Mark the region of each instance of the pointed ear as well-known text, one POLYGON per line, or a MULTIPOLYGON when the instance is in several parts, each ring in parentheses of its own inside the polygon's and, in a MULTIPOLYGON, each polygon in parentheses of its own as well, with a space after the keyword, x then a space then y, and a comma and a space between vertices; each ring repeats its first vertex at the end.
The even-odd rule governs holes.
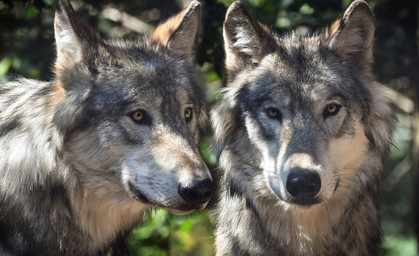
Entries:
POLYGON ((374 22, 374 18, 371 10, 366 2, 362 0, 355 0, 346 10, 342 19, 335 22, 327 29, 326 38, 329 48, 336 51, 341 58, 346 61, 351 61, 360 67, 361 71, 369 71, 371 67, 373 58, 373 43, 375 27, 374 22))
POLYGON ((192 56, 192 51, 200 20, 201 11, 201 7, 200 3, 196 1, 192 1, 187 8, 175 16, 171 18, 164 23, 158 26, 155 30, 150 41, 157 42, 166 47, 183 56, 190 57, 192 56))
POLYGON ((88 49, 97 48, 92 46, 100 44, 101 40, 99 34, 91 27, 77 16, 70 3, 69 0, 58 0, 54 23, 57 52, 57 57, 55 65, 55 72, 57 76, 61 71, 73 66, 74 64, 82 62, 82 59, 86 57, 89 53, 88 49))
POLYGON ((247 66, 257 64, 269 53, 275 49, 276 42, 272 35, 267 27, 261 24, 244 4, 239 2, 235 2, 228 8, 223 28, 224 45, 226 54, 226 68, 230 75, 236 71, 241 70, 247 66))

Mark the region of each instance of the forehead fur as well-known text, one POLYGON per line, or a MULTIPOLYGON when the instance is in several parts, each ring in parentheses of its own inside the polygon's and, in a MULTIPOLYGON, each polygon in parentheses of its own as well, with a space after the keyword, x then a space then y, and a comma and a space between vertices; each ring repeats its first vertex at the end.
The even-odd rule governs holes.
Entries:
POLYGON ((114 40, 112 41, 105 41, 99 48, 94 62, 96 70, 95 74, 91 76, 91 82, 102 92, 104 87, 109 91, 120 92, 124 94, 142 91, 146 89, 150 89, 156 93, 165 94, 170 94, 174 91, 186 90, 187 92, 192 94, 197 93, 198 87, 194 73, 193 67, 190 62, 178 57, 169 50, 162 48, 155 44, 142 40, 114 40))
POLYGON ((119 40, 105 41, 103 45, 103 50, 97 57, 99 65, 103 64, 126 69, 135 68, 143 68, 145 72, 152 71, 160 69, 164 69, 168 71, 173 70, 182 74, 188 74, 191 72, 188 72, 192 67, 191 63, 185 59, 179 58, 179 56, 172 51, 155 43, 151 43, 144 39, 135 39, 131 40, 119 40))
MULTIPOLYGON (((196 79, 193 66, 190 62, 176 56, 172 51, 162 48, 155 44, 142 40, 117 40, 113 41, 104 41, 97 49, 96 54, 91 56, 95 73, 80 72, 79 68, 75 67, 62 74, 60 81, 67 90, 68 97, 66 105, 79 107, 83 106, 89 114, 75 114, 83 111, 71 111, 70 115, 81 118, 86 115, 90 119, 92 115, 97 116, 101 114, 119 116, 127 111, 132 111, 136 108, 157 108, 156 100, 166 99, 157 107, 172 113, 179 110, 182 104, 193 104, 198 111, 205 110, 202 93, 196 79), (195 100, 190 103, 190 99, 195 100)), ((66 112, 59 116, 66 116, 66 112)))
POLYGON ((294 34, 290 34, 283 37, 276 37, 277 44, 273 52, 265 56, 256 68, 241 70, 230 83, 230 87, 247 87, 251 91, 247 95, 252 98, 254 103, 258 95, 263 98, 268 96, 275 97, 275 93, 280 93, 283 98, 286 94, 293 95, 294 101, 299 102, 302 100, 326 100, 330 97, 337 95, 347 100, 356 99, 367 99, 370 97, 367 89, 363 85, 356 68, 351 64, 346 62, 342 62, 336 53, 327 48, 323 43, 323 38, 320 36, 305 36, 294 34))

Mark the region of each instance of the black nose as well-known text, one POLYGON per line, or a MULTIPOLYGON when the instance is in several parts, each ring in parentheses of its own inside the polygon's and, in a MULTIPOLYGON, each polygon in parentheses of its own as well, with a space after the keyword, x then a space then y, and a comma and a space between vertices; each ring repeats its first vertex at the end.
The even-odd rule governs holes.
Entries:
POLYGON ((315 197, 320 190, 321 186, 321 180, 319 174, 316 172, 303 169, 293 169, 288 176, 286 184, 286 188, 292 197, 296 198, 298 200, 311 199, 315 197))
POLYGON ((190 183, 184 184, 179 184, 178 192, 181 197, 187 202, 194 205, 200 205, 204 204, 208 202, 214 190, 214 183, 209 179, 205 179, 207 180, 188 182, 190 183))

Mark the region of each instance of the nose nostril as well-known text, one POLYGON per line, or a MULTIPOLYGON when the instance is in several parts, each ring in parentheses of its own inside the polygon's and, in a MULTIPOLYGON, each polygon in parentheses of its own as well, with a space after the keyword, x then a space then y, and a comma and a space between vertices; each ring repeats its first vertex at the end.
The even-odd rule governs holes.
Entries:
POLYGON ((308 198, 314 198, 320 190, 321 186, 321 182, 320 177, 317 172, 301 169, 297 169, 290 172, 287 179, 286 188, 290 195, 295 198, 299 199, 308 198))
POLYGON ((311 184, 313 185, 307 185, 305 189, 307 194, 315 196, 317 194, 319 190, 317 185, 315 184, 311 184))
POLYGON ((202 194, 204 195, 201 197, 201 203, 206 203, 211 197, 212 192, 210 191, 208 191, 202 194))
POLYGON ((196 193, 193 191, 186 191, 184 194, 183 198, 187 201, 189 202, 193 202, 197 200, 197 197, 198 199, 197 193, 196 193))
POLYGON ((179 185, 179 187, 178 191, 180 196, 187 202, 191 204, 197 205, 201 205, 207 203, 209 200, 211 196, 214 189, 214 185, 211 180, 206 180, 202 181, 188 183, 186 186, 179 185))
POLYGON ((298 188, 291 182, 287 182, 287 189, 291 196, 296 197, 298 196, 299 192, 298 188))

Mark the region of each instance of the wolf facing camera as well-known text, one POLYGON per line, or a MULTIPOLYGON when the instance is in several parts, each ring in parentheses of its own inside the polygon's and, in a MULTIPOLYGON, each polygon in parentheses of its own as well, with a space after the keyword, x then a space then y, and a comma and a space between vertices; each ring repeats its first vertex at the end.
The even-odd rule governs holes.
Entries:
POLYGON ((228 81, 224 97, 211 113, 214 132, 214 146, 222 172, 220 198, 216 220, 216 255, 279 255, 283 256, 332 255, 376 255, 381 238, 379 218, 379 187, 383 162, 390 140, 390 132, 395 120, 382 87, 373 80, 371 69, 373 59, 374 23, 373 15, 367 3, 361 0, 356 0, 347 9, 342 18, 334 23, 323 33, 311 35, 301 35, 294 33, 279 35, 272 33, 267 27, 260 23, 244 4, 236 2, 229 7, 224 24, 224 35, 228 81))

